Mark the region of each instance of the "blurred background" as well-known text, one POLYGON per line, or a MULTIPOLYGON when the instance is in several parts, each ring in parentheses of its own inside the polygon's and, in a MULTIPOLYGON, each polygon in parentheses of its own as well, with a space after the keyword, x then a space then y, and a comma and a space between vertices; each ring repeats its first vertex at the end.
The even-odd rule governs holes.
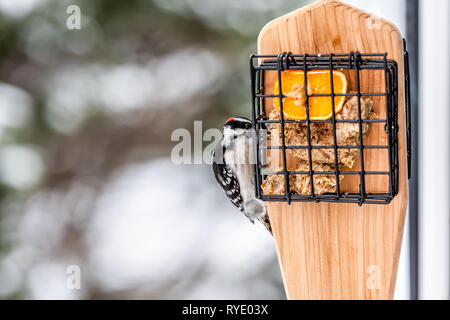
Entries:
MULTIPOLYGON (((258 32, 268 21, 311 2, 299 0, 270 1, 266 0, 188 0, 120 1, 0 0, 0 299, 286 299, 272 239, 262 226, 253 226, 232 206, 219 188, 208 165, 175 165, 170 158, 172 148, 178 143, 170 140, 174 129, 185 128, 193 133, 194 120, 202 121, 203 130, 218 128, 232 115, 250 116, 249 55, 255 52, 258 32), (66 25, 68 7, 74 3, 81 9, 81 29, 69 30, 66 25), (69 266, 80 266, 81 289, 69 291, 67 284, 69 266)), ((433 8, 420 1, 420 26, 415 37, 421 41, 419 89, 421 108, 434 108, 435 112, 424 112, 418 124, 422 130, 417 140, 419 195, 415 208, 422 220, 412 238, 406 229, 396 296, 399 300, 411 298, 411 281, 419 279, 420 298, 448 299, 449 290, 449 183, 448 128, 449 50, 449 0, 436 0, 433 8), (425 68, 422 59, 442 62, 425 68), (420 141, 428 141, 422 151, 420 141)), ((412 0, 355 1, 348 2, 394 21, 405 35, 414 21, 406 19, 412 0)))

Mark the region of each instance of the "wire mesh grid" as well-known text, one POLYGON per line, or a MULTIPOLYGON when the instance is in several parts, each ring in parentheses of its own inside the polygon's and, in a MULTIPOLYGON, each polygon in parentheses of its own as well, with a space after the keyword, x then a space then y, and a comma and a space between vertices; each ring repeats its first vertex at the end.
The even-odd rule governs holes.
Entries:
POLYGON ((250 61, 252 100, 252 113, 253 123, 257 136, 255 146, 256 161, 255 170, 256 196, 262 200, 272 202, 328 202, 367 204, 389 204, 398 192, 399 183, 398 124, 398 67, 396 61, 388 59, 387 53, 363 54, 355 51, 348 54, 311 55, 295 55, 287 52, 277 55, 252 55, 250 61), (291 70, 303 70, 304 78, 306 120, 294 120, 286 119, 283 108, 283 102, 287 96, 282 87, 282 73, 291 70), (328 70, 330 75, 331 93, 325 94, 311 94, 308 90, 308 72, 312 70, 328 70), (347 120, 337 119, 335 108, 335 97, 358 97, 358 119, 347 120), (366 119, 362 117, 361 98, 368 97, 384 99, 386 110, 385 119, 366 119), (380 70, 384 73, 384 92, 369 93, 361 91, 361 73, 365 70, 373 71, 380 70), (315 97, 330 97, 332 102, 332 117, 328 120, 310 120, 310 99, 315 97), (335 93, 333 73, 339 70, 355 70, 356 91, 349 93, 335 93), (384 150, 388 152, 388 171, 367 171, 364 150, 384 150), (369 145, 364 143, 363 125, 375 123, 383 124, 387 138, 385 145, 369 145), (339 145, 337 137, 337 125, 351 122, 357 126, 359 131, 359 140, 357 145, 339 145), (311 128, 313 124, 327 124, 332 125, 333 139, 332 145, 314 145, 311 140, 311 128), (315 171, 313 164, 313 150, 333 150, 334 156, 334 171, 315 171), (359 150, 359 159, 360 171, 343 171, 339 165, 339 150, 354 149, 359 150), (286 144, 286 125, 303 124, 306 128, 307 143, 303 145, 286 144), (288 168, 287 150, 307 150, 307 171, 293 171, 288 168), (263 182, 270 175, 284 176, 284 187, 283 194, 265 194, 262 189, 263 182), (335 192, 317 194, 314 181, 316 177, 325 175, 333 176, 336 180, 335 192), (383 176, 388 178, 389 184, 386 192, 374 193, 367 190, 366 179, 371 176, 383 176), (267 126, 278 124, 281 129, 281 143, 277 146, 268 146, 261 133, 267 130, 267 126), (269 172, 262 161, 270 150, 279 150, 281 154, 281 170, 269 172), (291 178, 297 176, 309 176, 309 194, 299 194, 291 189, 291 178), (359 192, 343 192, 340 183, 340 178, 349 175, 359 175, 359 192), (278 99, 280 119, 272 120, 266 116, 267 99, 278 99), (268 72, 275 72, 279 87, 278 93, 270 94, 264 87, 268 72))

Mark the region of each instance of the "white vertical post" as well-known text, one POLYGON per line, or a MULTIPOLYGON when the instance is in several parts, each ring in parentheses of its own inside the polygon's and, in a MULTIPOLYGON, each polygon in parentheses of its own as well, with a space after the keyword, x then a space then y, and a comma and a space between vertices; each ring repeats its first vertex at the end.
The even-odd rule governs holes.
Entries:
POLYGON ((420 0, 420 75, 419 84, 420 90, 419 119, 420 135, 419 139, 420 149, 419 164, 420 168, 419 187, 419 220, 419 246, 420 250, 419 273, 419 299, 449 299, 449 245, 450 237, 449 230, 450 208, 449 204, 450 192, 450 159, 449 155, 450 143, 450 79, 449 75, 450 69, 450 26, 449 22, 450 6, 450 0, 420 0))

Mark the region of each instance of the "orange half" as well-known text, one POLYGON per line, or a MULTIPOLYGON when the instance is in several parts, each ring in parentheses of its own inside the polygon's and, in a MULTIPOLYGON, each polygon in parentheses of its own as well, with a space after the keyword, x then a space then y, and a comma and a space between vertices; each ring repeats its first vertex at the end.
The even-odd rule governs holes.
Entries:
MULTIPOLYGON (((283 100, 283 111, 285 119, 290 120, 306 120, 306 103, 304 81, 304 71, 289 70, 282 72, 281 77, 283 95, 286 96, 283 100)), ((331 94, 331 82, 330 71, 324 70, 316 70, 307 72, 307 87, 308 95, 317 94, 331 94)), ((332 116, 332 97, 309 97, 309 108, 310 120, 329 120, 332 116)), ((348 85, 345 74, 339 71, 333 71, 334 94, 346 94, 348 85)), ((342 110, 346 97, 344 96, 335 97, 335 114, 342 110)), ((274 98, 274 106, 280 113, 280 98, 274 98)), ((279 81, 277 80, 274 87, 274 95, 279 95, 279 81)))

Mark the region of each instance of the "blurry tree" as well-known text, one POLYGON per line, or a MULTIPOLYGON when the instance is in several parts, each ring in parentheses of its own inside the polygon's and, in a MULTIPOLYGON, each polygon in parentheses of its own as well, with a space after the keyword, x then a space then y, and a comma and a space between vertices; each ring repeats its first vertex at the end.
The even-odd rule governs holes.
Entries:
MULTIPOLYGON (((226 1, 195 0, 65 1, 37 0, 0 2, 0 296, 4 298, 35 297, 33 285, 36 272, 43 269, 42 261, 57 261, 62 257, 75 257, 86 265, 87 287, 78 298, 177 298, 190 297, 187 293, 211 271, 200 260, 181 271, 185 276, 183 281, 173 279, 150 289, 145 281, 129 287, 107 289, 89 273, 96 267, 91 265, 89 227, 95 218, 99 200, 112 179, 134 165, 168 157, 173 144, 170 140, 171 132, 178 127, 192 130, 193 120, 202 120, 204 129, 220 126, 229 115, 249 116, 248 56, 256 50, 257 33, 267 21, 302 5, 303 1, 234 0, 226 1), (67 5, 79 5, 82 15, 80 31, 66 29, 67 5)), ((266 297, 256 287, 250 291, 262 297, 284 298, 275 255, 253 273, 254 279, 263 279, 274 288, 266 297)))

